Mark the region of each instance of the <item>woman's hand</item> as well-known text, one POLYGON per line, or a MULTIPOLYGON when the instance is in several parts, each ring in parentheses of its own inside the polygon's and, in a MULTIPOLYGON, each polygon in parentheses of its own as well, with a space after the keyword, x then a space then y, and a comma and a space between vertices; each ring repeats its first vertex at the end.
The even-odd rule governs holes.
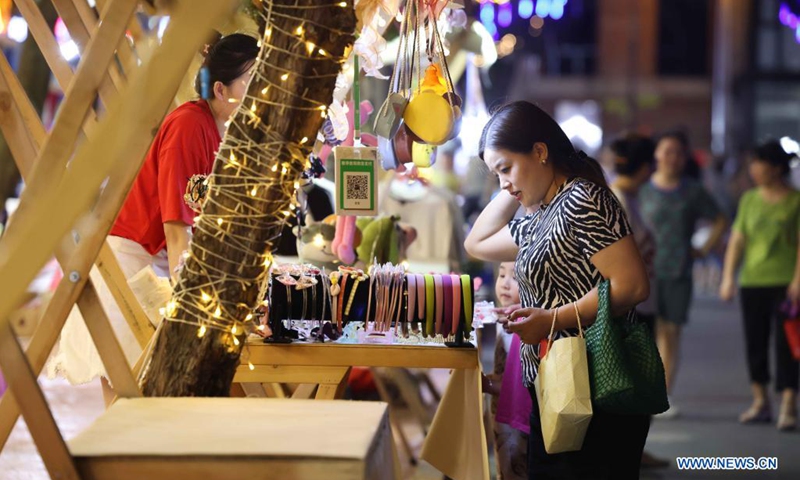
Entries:
POLYGON ((720 299, 726 302, 730 301, 734 298, 735 294, 735 282, 731 279, 727 278, 723 278, 720 287, 719 293, 720 299))
POLYGON ((515 333, 520 336, 521 341, 526 344, 536 345, 550 333, 553 317, 552 312, 548 310, 536 308, 524 308, 513 311, 510 315, 508 319, 502 319, 498 320, 507 332, 515 333))
MULTIPOLYGON (((498 307, 491 310, 496 316, 498 318, 498 322, 501 323, 503 322, 500 320, 508 321, 508 316, 516 310, 521 308, 521 304, 515 304, 505 307, 498 307)), ((504 323, 504 329, 506 329, 506 325, 504 323)))

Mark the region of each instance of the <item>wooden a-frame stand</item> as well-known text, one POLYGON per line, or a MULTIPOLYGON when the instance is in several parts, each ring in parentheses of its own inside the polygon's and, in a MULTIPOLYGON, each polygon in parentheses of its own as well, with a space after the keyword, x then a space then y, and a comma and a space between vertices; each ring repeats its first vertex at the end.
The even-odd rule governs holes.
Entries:
MULTIPOLYGON (((47 132, 4 55, 0 57, 0 128, 27 186, 20 205, 0 245, 0 365, 9 387, 0 400, 0 449, 6 442, 19 415, 23 416, 50 476, 58 479, 131 478, 167 479, 199 469, 210 478, 241 478, 261 475, 270 463, 264 451, 253 448, 220 453, 221 445, 260 445, 269 435, 269 424, 247 429, 220 428, 231 421, 220 410, 267 417, 274 404, 246 399, 143 399, 133 373, 129 367, 89 277, 90 268, 96 264, 141 347, 145 348, 154 331, 128 284, 105 238, 139 169, 155 132, 170 106, 192 58, 216 22, 233 12, 237 0, 183 0, 176 3, 166 35, 150 60, 141 66, 124 33, 137 27, 133 16, 139 0, 96 0, 99 18, 85 0, 51 0, 81 51, 81 60, 75 72, 61 56, 57 43, 35 0, 14 0, 55 77, 66 93, 52 130, 47 132), (36 380, 74 304, 79 308, 120 400, 98 420, 96 430, 83 434, 79 444, 67 444, 62 437, 36 380), (65 274, 24 352, 7 318, 18 305, 30 281, 54 253, 65 274), (128 451, 136 444, 156 443, 164 431, 182 432, 188 429, 205 444, 199 447, 187 439, 173 451, 162 446, 158 456, 147 450, 128 451), (154 428, 128 435, 103 436, 103 425, 145 425, 149 414, 166 409, 170 411, 154 428), (92 109, 99 97, 101 109, 92 109), (207 419, 197 423, 198 415, 207 419)), ((374 424, 382 427, 364 437, 366 443, 378 438, 377 431, 389 429, 385 405, 375 405, 374 424)), ((274 472, 287 471, 299 476, 310 467, 273 463, 274 472)), ((353 472, 369 470, 355 464, 338 463, 352 469, 331 478, 353 478, 353 472)), ((392 452, 384 441, 381 446, 367 445, 370 451, 392 452)), ((370 478, 394 478, 395 470, 389 469, 370 478)))

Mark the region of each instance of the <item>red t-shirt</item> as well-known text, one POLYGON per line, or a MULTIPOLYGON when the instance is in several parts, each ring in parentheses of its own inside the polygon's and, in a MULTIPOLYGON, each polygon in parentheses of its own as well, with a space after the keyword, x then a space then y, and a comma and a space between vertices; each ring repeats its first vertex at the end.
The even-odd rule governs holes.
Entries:
POLYGON ((195 214, 186 204, 183 198, 190 177, 197 174, 210 174, 221 138, 211 111, 207 103, 202 100, 184 103, 166 117, 155 138, 142 167, 109 234, 132 240, 142 245, 152 256, 167 246, 163 224, 170 221, 183 221, 187 226, 192 225, 195 214))

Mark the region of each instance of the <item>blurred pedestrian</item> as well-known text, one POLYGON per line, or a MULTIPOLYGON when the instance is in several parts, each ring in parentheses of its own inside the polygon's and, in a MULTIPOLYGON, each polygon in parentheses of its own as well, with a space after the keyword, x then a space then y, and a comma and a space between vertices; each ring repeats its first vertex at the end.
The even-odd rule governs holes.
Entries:
POLYGON ((749 171, 755 186, 742 196, 725 257, 723 279, 720 289, 721 299, 728 301, 734 297, 736 285, 735 274, 740 264, 739 282, 746 351, 753 396, 752 405, 738 417, 741 423, 771 422, 772 418, 771 407, 767 394, 770 377, 768 353, 770 336, 774 328, 776 377, 775 388, 782 398, 777 427, 781 430, 791 430, 797 427, 797 411, 796 400, 800 374, 797 360, 792 356, 782 323, 781 306, 787 300, 795 311, 800 305, 800 263, 798 259, 800 220, 800 193, 789 185, 790 162, 796 155, 785 152, 779 142, 773 140, 760 145, 750 158, 749 171))
MULTIPOLYGON (((689 151, 688 141, 684 135, 675 132, 662 135, 655 146, 656 169, 650 180, 641 187, 639 198, 642 216, 650 227, 656 239, 655 270, 656 281, 654 287, 657 304, 656 339, 665 369, 668 392, 673 393, 678 368, 680 339, 682 328, 688 321, 688 314, 693 294, 692 270, 694 258, 705 258, 719 241, 726 228, 726 220, 712 197, 699 182, 685 175, 689 151), (691 239, 696 230, 697 222, 702 219, 713 221, 711 232, 702 248, 698 250, 692 248, 691 239)), ((670 409, 658 416, 665 418, 673 417, 678 414, 678 409, 670 399, 670 409)))
MULTIPOLYGON (((653 170, 655 144, 650 137, 636 134, 629 134, 610 143, 609 150, 615 177, 610 186, 626 213, 632 229, 634 238, 645 265, 651 285, 655 284, 654 265, 656 248, 655 237, 644 221, 640 209, 638 196, 640 188, 648 181, 653 170)), ((654 330, 656 314, 656 295, 652 289, 649 298, 636 306, 637 318, 654 330)), ((644 450, 641 464, 642 468, 663 468, 669 465, 668 461, 654 456, 644 450)))

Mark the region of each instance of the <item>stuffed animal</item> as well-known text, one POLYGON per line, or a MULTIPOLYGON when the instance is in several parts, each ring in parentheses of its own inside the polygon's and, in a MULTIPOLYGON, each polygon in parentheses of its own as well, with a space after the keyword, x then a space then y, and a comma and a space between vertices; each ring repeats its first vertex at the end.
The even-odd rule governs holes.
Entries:
MULTIPOLYGON (((311 263, 321 268, 324 267, 330 270, 335 270, 341 262, 333 247, 335 236, 335 224, 340 217, 331 214, 320 222, 314 222, 310 216, 306 216, 306 225, 301 230, 295 227, 294 232, 298 239, 297 244, 298 255, 302 263, 311 263)), ((354 244, 357 248, 361 241, 361 232, 354 231, 354 244)))

